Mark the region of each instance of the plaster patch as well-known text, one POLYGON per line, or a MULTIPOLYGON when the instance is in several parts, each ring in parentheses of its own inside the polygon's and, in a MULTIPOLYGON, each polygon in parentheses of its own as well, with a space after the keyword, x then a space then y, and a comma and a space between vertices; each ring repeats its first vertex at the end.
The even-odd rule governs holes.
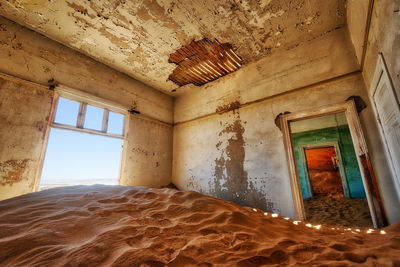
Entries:
POLYGON ((0 163, 0 175, 1 179, 0 181, 0 185, 4 186, 5 185, 11 185, 14 183, 20 182, 24 179, 24 175, 27 169, 27 165, 30 160, 31 159, 24 159, 22 160, 8 160, 4 162, 0 163))

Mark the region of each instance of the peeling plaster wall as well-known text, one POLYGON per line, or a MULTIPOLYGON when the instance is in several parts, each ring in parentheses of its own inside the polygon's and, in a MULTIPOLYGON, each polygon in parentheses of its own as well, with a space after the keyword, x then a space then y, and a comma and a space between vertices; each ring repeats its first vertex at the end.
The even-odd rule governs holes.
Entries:
POLYGON ((31 192, 34 190, 36 173, 38 169, 42 147, 45 142, 46 130, 50 112, 53 93, 42 86, 23 84, 9 80, 0 76, 0 200, 31 192))
MULTIPOLYGON (((353 95, 359 95, 367 102, 368 108, 362 111, 360 118, 373 161, 380 156, 378 147, 369 141, 377 136, 376 122, 370 120, 372 114, 363 79, 360 73, 355 73, 344 77, 315 85, 240 107, 240 104, 233 105, 235 109, 222 114, 216 114, 177 124, 174 129, 173 170, 172 180, 179 188, 197 191, 246 205, 280 213, 286 216, 294 217, 294 210, 286 156, 281 131, 274 125, 274 119, 279 113, 287 111, 294 112, 340 102, 353 95)), ((385 181, 386 177, 376 170, 376 174, 382 194, 390 197, 385 197, 384 203, 391 222, 395 222, 400 212, 399 205, 391 197, 391 190, 385 181)), ((190 114, 203 114, 201 108, 196 105, 190 97, 179 101, 190 101, 187 105, 194 104, 190 114)), ((210 92, 209 103, 219 102, 210 92)), ((289 75, 308 75, 304 72, 294 72, 289 75)), ((180 118, 184 115, 177 109, 176 116, 180 118)), ((239 101, 241 95, 237 94, 239 101)), ((341 62, 339 57, 336 62, 341 62)))
MULTIPOLYGON (((122 105, 128 109, 132 107, 141 112, 141 115, 130 115, 129 122, 130 130, 134 132, 128 134, 127 143, 128 147, 146 147, 146 151, 151 154, 156 153, 151 159, 136 160, 143 155, 128 150, 126 156, 126 167, 123 171, 122 179, 123 184, 136 185, 164 185, 170 183, 171 179, 172 131, 170 126, 163 126, 172 123, 173 117, 173 99, 169 96, 70 49, 4 18, 0 17, 0 72, 29 81, 41 88, 40 84, 46 85, 49 80, 53 78, 56 82, 67 86, 122 105), (140 117, 144 115, 155 119, 150 123, 143 123, 140 117), (135 178, 138 174, 147 173, 145 183, 135 178), (157 163, 160 171, 154 173, 149 162, 157 163)), ((52 92, 48 90, 40 93, 35 86, 22 86, 16 87, 21 91, 8 89, 0 93, 2 118, 0 124, 16 121, 15 131, 8 132, 7 127, 1 125, 1 149, 0 168, 2 183, 1 187, 6 193, 0 192, 1 198, 14 196, 24 193, 31 192, 34 188, 32 179, 38 166, 38 155, 43 145, 42 136, 43 132, 38 132, 34 125, 42 126, 41 131, 45 130, 49 112, 48 99, 52 92), (21 182, 9 184, 7 181, 16 179, 21 182), (21 170, 16 174, 14 169, 19 166, 21 170), (25 124, 33 127, 28 128, 25 124)))
POLYGON ((129 125, 127 141, 127 155, 125 159, 125 168, 121 172, 120 185, 135 185, 157 187, 171 183, 172 161, 172 145, 173 131, 172 126, 156 123, 152 121, 131 116, 129 125))

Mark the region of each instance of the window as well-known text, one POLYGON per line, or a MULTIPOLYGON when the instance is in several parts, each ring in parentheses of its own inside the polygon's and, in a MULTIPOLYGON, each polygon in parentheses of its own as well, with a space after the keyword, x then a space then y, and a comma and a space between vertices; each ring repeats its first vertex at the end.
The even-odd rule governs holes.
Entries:
POLYGON ((123 108, 110 107, 110 105, 99 103, 99 101, 92 101, 84 99, 76 101, 76 97, 72 97, 75 99, 69 99, 63 96, 59 96, 57 99, 57 104, 54 118, 52 123, 52 127, 57 128, 66 129, 95 134, 119 138, 124 138, 124 125, 125 117, 123 108))
POLYGON ((75 185, 105 184, 112 185, 118 184, 120 173, 125 137, 125 129, 127 109, 105 100, 70 89, 62 89, 57 90, 50 131, 40 181, 40 190, 53 187, 75 185))

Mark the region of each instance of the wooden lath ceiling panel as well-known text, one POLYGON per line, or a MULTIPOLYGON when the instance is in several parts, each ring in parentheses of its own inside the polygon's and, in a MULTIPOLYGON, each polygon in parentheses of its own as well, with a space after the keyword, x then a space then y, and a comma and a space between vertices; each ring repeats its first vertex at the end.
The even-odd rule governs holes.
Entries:
POLYGON ((181 86, 192 83, 197 86, 200 86, 204 84, 217 79, 223 76, 236 71, 241 67, 242 60, 234 51, 232 47, 229 43, 220 44, 216 39, 213 41, 206 38, 198 41, 193 41, 189 44, 182 47, 170 55, 168 62, 178 64, 170 76, 169 74, 169 79, 178 85, 181 86))

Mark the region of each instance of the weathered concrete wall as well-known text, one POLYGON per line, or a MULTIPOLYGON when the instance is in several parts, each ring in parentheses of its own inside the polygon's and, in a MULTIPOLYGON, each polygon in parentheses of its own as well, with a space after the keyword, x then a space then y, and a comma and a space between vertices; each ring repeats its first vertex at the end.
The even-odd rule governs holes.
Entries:
POLYGON ((378 56, 378 53, 382 53, 387 65, 390 77, 395 88, 398 97, 400 102, 400 22, 400 0, 383 0, 377 1, 375 0, 374 3, 370 29, 368 38, 368 42, 363 73, 367 88, 369 91, 372 81, 378 56))
MULTIPOLYGON (((275 117, 281 112, 289 111, 294 112, 340 102, 352 95, 360 95, 367 103, 369 107, 361 112, 361 120, 365 133, 368 140, 373 139, 378 133, 376 127, 366 122, 372 115, 363 80, 361 74, 354 74, 343 78, 284 94, 245 106, 238 109, 221 114, 216 114, 175 125, 174 131, 173 181, 179 188, 193 190, 220 197, 242 204, 261 208, 294 217, 293 203, 289 178, 287 163, 281 131, 274 124, 275 117)), ((399 206, 389 198, 384 199, 392 223, 400 213, 399 206)), ((385 178, 377 174, 378 183, 382 184, 385 178)), ((375 146, 371 146, 370 150, 373 160, 375 146)), ((199 114, 197 109, 190 114, 199 114)), ((387 193, 386 186, 381 193, 387 193)))
POLYGON ((173 130, 172 126, 158 123, 130 115, 130 120, 126 146, 127 152, 125 160, 125 168, 121 172, 121 176, 120 185, 159 186, 166 185, 171 182, 172 162, 172 152, 173 130))
POLYGON ((47 123, 51 107, 53 92, 42 86, 12 81, 0 76, 0 200, 27 193, 32 192, 35 185, 35 179, 39 164, 42 147, 45 142, 47 123))
MULTIPOLYGON (((149 173, 144 177, 147 185, 161 185, 168 184, 171 180, 171 155, 172 131, 161 122, 172 123, 173 117, 173 98, 85 56, 4 18, 0 17, 0 72, 31 81, 35 84, 47 84, 48 80, 53 79, 57 82, 67 86, 119 104, 128 108, 134 107, 142 115, 130 115, 130 126, 133 133, 129 133, 127 141, 127 147, 145 147, 150 154, 155 153, 151 158, 135 159, 141 155, 133 151, 128 151, 127 157, 134 162, 126 162, 123 183, 133 185, 137 183, 143 185, 141 180, 129 181, 139 174, 149 173), (154 119, 153 123, 144 123, 136 117, 146 116, 154 119), (149 167, 153 161, 159 165, 159 171, 155 172, 149 167)), ((18 127, 24 121, 33 127, 10 132, 1 127, 1 145, 8 149, 1 149, 0 164, 2 173, 2 184, 16 176, 9 171, 9 164, 15 164, 11 160, 17 160, 16 164, 25 167, 20 171, 23 175, 19 183, 8 184, 0 187, 7 191, 7 195, 0 192, 2 197, 9 197, 32 191, 32 180, 37 169, 37 154, 43 146, 42 137, 43 132, 39 132, 35 127, 46 125, 49 107, 45 105, 39 110, 38 103, 47 103, 49 92, 38 94, 36 87, 26 87, 22 85, 18 87, 24 94, 8 89, 9 98, 1 92, 2 106, 2 116, 7 119, 4 123, 15 120, 18 127), (19 101, 23 104, 32 102, 31 106, 26 104, 21 112, 16 108, 6 108, 19 106, 19 101), (36 114, 35 108, 44 113, 36 114), (30 144, 30 148, 24 144, 30 144)))

